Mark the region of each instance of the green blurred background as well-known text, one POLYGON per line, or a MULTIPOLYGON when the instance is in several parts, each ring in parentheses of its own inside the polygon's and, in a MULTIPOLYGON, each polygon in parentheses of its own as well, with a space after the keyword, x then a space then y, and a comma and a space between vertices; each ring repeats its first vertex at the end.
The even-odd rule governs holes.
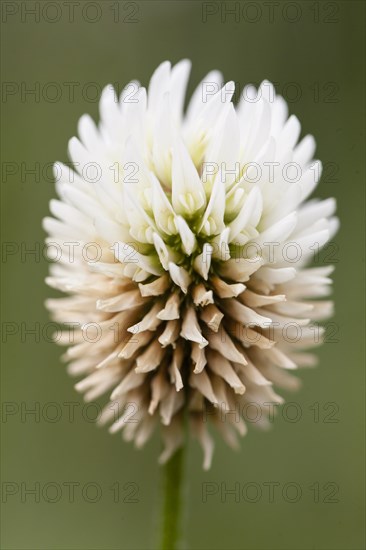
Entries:
POLYGON ((39 324, 41 331, 49 323, 43 300, 52 293, 43 283, 48 269, 46 260, 30 255, 22 258, 21 251, 44 241, 41 220, 48 212, 48 203, 55 193, 50 171, 42 168, 56 160, 66 160, 67 141, 76 131, 77 119, 86 111, 97 117, 96 90, 111 82, 120 86, 137 77, 145 86, 155 67, 166 58, 175 62, 186 56, 194 62, 189 92, 209 70, 216 68, 241 85, 260 82, 267 77, 290 102, 290 109, 302 122, 303 133, 313 133, 318 143, 317 155, 328 167, 316 194, 321 197, 336 196, 341 225, 333 258, 336 262, 334 293, 336 332, 329 329, 328 342, 318 351, 320 367, 300 372, 304 387, 295 395, 284 394, 301 409, 296 423, 279 416, 268 434, 251 428, 238 453, 233 453, 218 439, 212 469, 206 473, 201 470, 201 453, 195 441, 190 445, 187 458, 187 509, 182 546, 193 549, 364 549, 364 365, 364 289, 364 118, 365 112, 364 3, 360 1, 334 2, 228 2, 170 1, 114 2, 75 2, 73 21, 70 2, 2 2, 2 79, 3 83, 2 182, 2 237, 12 254, 2 260, 2 327, 18 327, 17 335, 3 335, 2 369, 2 486, 3 490, 2 549, 154 549, 156 542, 160 469, 156 460, 160 445, 156 436, 142 452, 97 428, 91 420, 96 411, 84 408, 60 360, 61 348, 21 331, 39 324), (40 417, 22 414, 24 407, 40 406, 40 417), (69 422, 66 402, 76 403, 75 421, 69 422), (24 491, 40 483, 40 501, 24 491), (69 502, 69 482, 76 482, 74 502, 69 502), (56 411, 50 403, 56 403, 62 412, 58 421, 50 422, 56 411), (240 498, 224 493, 239 483, 240 498), (269 482, 276 484, 273 503, 267 494, 269 482), (40 175, 24 173, 38 162, 40 175), (202 499, 205 482, 214 494, 202 499), (288 502, 295 497, 299 486, 302 493, 297 502, 288 502), (233 8, 241 11, 235 16, 226 12, 233 8), (24 12, 35 7, 36 16, 24 12), (32 87, 37 95, 24 93, 32 87), (74 99, 68 94, 73 86, 74 99))

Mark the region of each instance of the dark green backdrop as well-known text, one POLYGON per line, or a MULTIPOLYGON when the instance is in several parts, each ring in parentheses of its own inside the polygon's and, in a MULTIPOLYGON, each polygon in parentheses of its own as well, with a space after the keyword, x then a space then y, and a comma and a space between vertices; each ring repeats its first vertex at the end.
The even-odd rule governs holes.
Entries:
POLYGON ((305 384, 298 394, 285 396, 298 405, 287 413, 299 416, 297 423, 279 416, 269 434, 251 429, 239 453, 234 453, 218 440, 212 469, 206 474, 201 469, 201 454, 195 443, 189 447, 186 478, 188 482, 184 542, 191 549, 363 549, 364 379, 363 353, 364 349, 363 286, 364 264, 364 108, 365 78, 363 2, 232 2, 218 3, 193 1, 81 2, 74 6, 74 16, 69 2, 2 2, 2 72, 3 88, 2 175, 3 271, 2 295, 3 349, 2 485, 3 491, 2 547, 8 549, 153 549, 158 512, 159 469, 156 460, 160 442, 155 438, 142 453, 86 420, 96 411, 84 408, 59 358, 62 351, 41 335, 49 320, 42 302, 52 293, 43 283, 48 269, 45 259, 23 253, 45 239, 40 220, 48 213, 48 200, 56 194, 47 165, 55 160, 66 160, 67 140, 75 134, 78 117, 87 112, 97 116, 96 89, 115 81, 121 86, 136 77, 145 85, 156 66, 165 59, 175 62, 186 56, 194 62, 190 91, 209 70, 216 68, 241 85, 270 78, 291 102, 290 109, 302 122, 303 133, 314 133, 318 143, 317 155, 328 166, 317 196, 336 196, 341 226, 333 251, 336 264, 334 293, 336 312, 327 342, 319 351, 320 367, 299 373, 305 384), (70 422, 66 402, 75 403, 75 420, 70 422), (40 340, 24 331, 38 324, 40 340), (25 407, 39 407, 40 416, 25 414, 25 407), (236 18, 224 11, 232 8, 240 10, 236 18), (76 483, 74 499, 69 495, 71 481, 76 483), (239 498, 224 492, 236 486, 239 498), (55 403, 62 417, 51 422, 57 410, 51 403, 55 403), (269 485, 272 481, 274 497, 269 499, 269 485), (35 15, 25 13, 37 4, 35 15), (35 487, 36 495, 25 492, 35 487), (37 173, 25 173, 32 166, 37 173), (35 94, 25 93, 33 87, 35 94))

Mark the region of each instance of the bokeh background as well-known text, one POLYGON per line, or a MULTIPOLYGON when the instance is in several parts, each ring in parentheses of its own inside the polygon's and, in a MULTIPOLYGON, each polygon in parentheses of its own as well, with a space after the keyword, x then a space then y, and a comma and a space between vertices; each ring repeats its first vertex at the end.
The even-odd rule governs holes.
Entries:
POLYGON ((316 196, 336 196, 342 228, 324 259, 336 262, 334 293, 336 314, 327 330, 327 342, 319 351, 319 368, 299 372, 304 387, 295 395, 284 394, 296 407, 278 416, 271 431, 265 434, 252 428, 236 454, 217 439, 212 470, 202 472, 200 448, 192 441, 187 454, 186 487, 187 510, 182 545, 192 549, 250 549, 255 550, 364 549, 364 305, 364 137, 365 102, 364 3, 356 1, 206 2, 193 1, 85 2, 81 0, 72 9, 71 2, 2 2, 2 236, 3 240, 2 317, 3 336, 2 369, 2 549, 154 549, 158 524, 160 472, 156 459, 160 447, 157 437, 141 452, 94 425, 95 409, 85 409, 59 358, 63 350, 46 340, 48 318, 43 302, 52 292, 43 284, 48 267, 42 253, 25 255, 25 248, 42 250, 44 235, 40 222, 48 212, 48 202, 55 194, 50 167, 54 160, 66 160, 67 141, 76 131, 77 119, 85 112, 98 116, 97 95, 110 81, 121 87, 135 77, 145 85, 156 66, 165 59, 175 62, 187 56, 194 62, 189 92, 210 69, 217 68, 241 86, 270 79, 290 103, 290 111, 299 117, 304 132, 316 135, 318 156, 327 166, 316 196), (240 492, 239 498, 224 492, 236 486, 240 492), (40 332, 39 338, 24 331, 33 327, 40 332), (269 498, 269 483, 275 488, 274 499, 269 498), (39 410, 39 416, 26 413, 26 408, 39 410), (69 409, 75 406, 75 419, 70 421, 69 409), (205 487, 213 493, 203 498, 205 487), (69 493, 74 482, 74 499, 69 493), (34 487, 37 494, 26 493, 34 487))

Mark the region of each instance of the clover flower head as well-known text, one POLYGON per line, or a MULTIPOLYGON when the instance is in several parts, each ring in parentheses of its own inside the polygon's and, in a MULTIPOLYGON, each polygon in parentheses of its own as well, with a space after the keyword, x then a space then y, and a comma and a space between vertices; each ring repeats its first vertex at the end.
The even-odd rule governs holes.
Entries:
POLYGON ((308 135, 298 143, 301 125, 295 116, 288 117, 287 105, 267 80, 257 89, 247 86, 235 107, 232 100, 235 88, 233 81, 223 86, 220 73, 212 70, 198 86, 184 112, 185 93, 190 69, 190 61, 184 60, 172 67, 168 61, 161 64, 152 76, 148 89, 132 81, 118 98, 111 85, 106 87, 101 96, 99 126, 86 114, 79 120, 78 135, 69 141, 69 154, 76 170, 59 163, 54 166, 59 200, 50 201, 51 216, 43 221, 49 242, 63 250, 60 260, 51 265, 47 284, 70 295, 46 301, 55 321, 77 327, 70 346, 70 332, 66 330, 60 342, 69 346, 65 355, 71 374, 82 378, 75 386, 89 402, 108 392, 110 398, 99 421, 110 424, 111 433, 122 431, 124 438, 141 447, 159 425, 165 446, 159 461, 164 462, 183 444, 185 421, 204 449, 204 467, 209 468, 214 447, 210 426, 214 424, 230 446, 237 446, 238 436, 246 434, 246 406, 253 402, 262 410, 257 425, 267 427, 266 403, 283 403, 274 388, 296 389, 299 381, 289 371, 314 364, 314 356, 305 350, 315 345, 315 322, 332 314, 332 303, 323 299, 328 293, 332 267, 309 267, 315 251, 324 245, 336 231, 335 200, 307 200, 321 176, 321 163, 313 160, 315 140, 308 135))

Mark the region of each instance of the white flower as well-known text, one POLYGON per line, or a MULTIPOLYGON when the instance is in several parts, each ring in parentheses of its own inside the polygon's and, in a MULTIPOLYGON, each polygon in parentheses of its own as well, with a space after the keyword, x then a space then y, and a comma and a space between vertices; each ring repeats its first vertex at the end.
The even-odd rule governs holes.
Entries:
POLYGON ((190 64, 186 59, 173 67, 167 61, 159 66, 152 77, 147 91, 135 82, 129 84, 118 99, 110 85, 104 89, 100 102, 101 123, 98 128, 87 114, 80 119, 78 130, 80 139, 72 138, 68 148, 76 172, 59 163, 54 166, 59 200, 51 200, 50 208, 54 217, 43 220, 51 244, 62 252, 50 269, 49 285, 70 294, 67 298, 47 300, 55 321, 78 327, 72 334, 66 330, 60 342, 70 346, 65 354, 70 374, 83 377, 75 386, 90 401, 107 392, 112 394, 99 421, 111 423, 111 433, 123 430, 124 437, 141 447, 160 424, 165 448, 159 460, 165 461, 183 441, 184 416, 204 448, 204 468, 210 467, 213 444, 207 426, 213 422, 230 445, 237 445, 236 434, 245 435, 247 404, 254 403, 259 410, 257 425, 268 425, 268 404, 283 403, 272 387, 296 388, 299 382, 288 370, 314 364, 313 356, 303 350, 318 343, 319 329, 311 323, 331 315, 331 302, 319 300, 328 294, 332 267, 307 267, 315 252, 327 242, 337 229, 334 199, 305 202, 317 184, 322 165, 312 160, 316 142, 308 135, 298 144, 300 125, 296 117, 289 117, 284 99, 276 95, 272 85, 265 80, 258 90, 247 86, 236 108, 232 102, 234 83, 222 87, 220 72, 210 72, 196 90, 184 115, 183 108, 190 64))

